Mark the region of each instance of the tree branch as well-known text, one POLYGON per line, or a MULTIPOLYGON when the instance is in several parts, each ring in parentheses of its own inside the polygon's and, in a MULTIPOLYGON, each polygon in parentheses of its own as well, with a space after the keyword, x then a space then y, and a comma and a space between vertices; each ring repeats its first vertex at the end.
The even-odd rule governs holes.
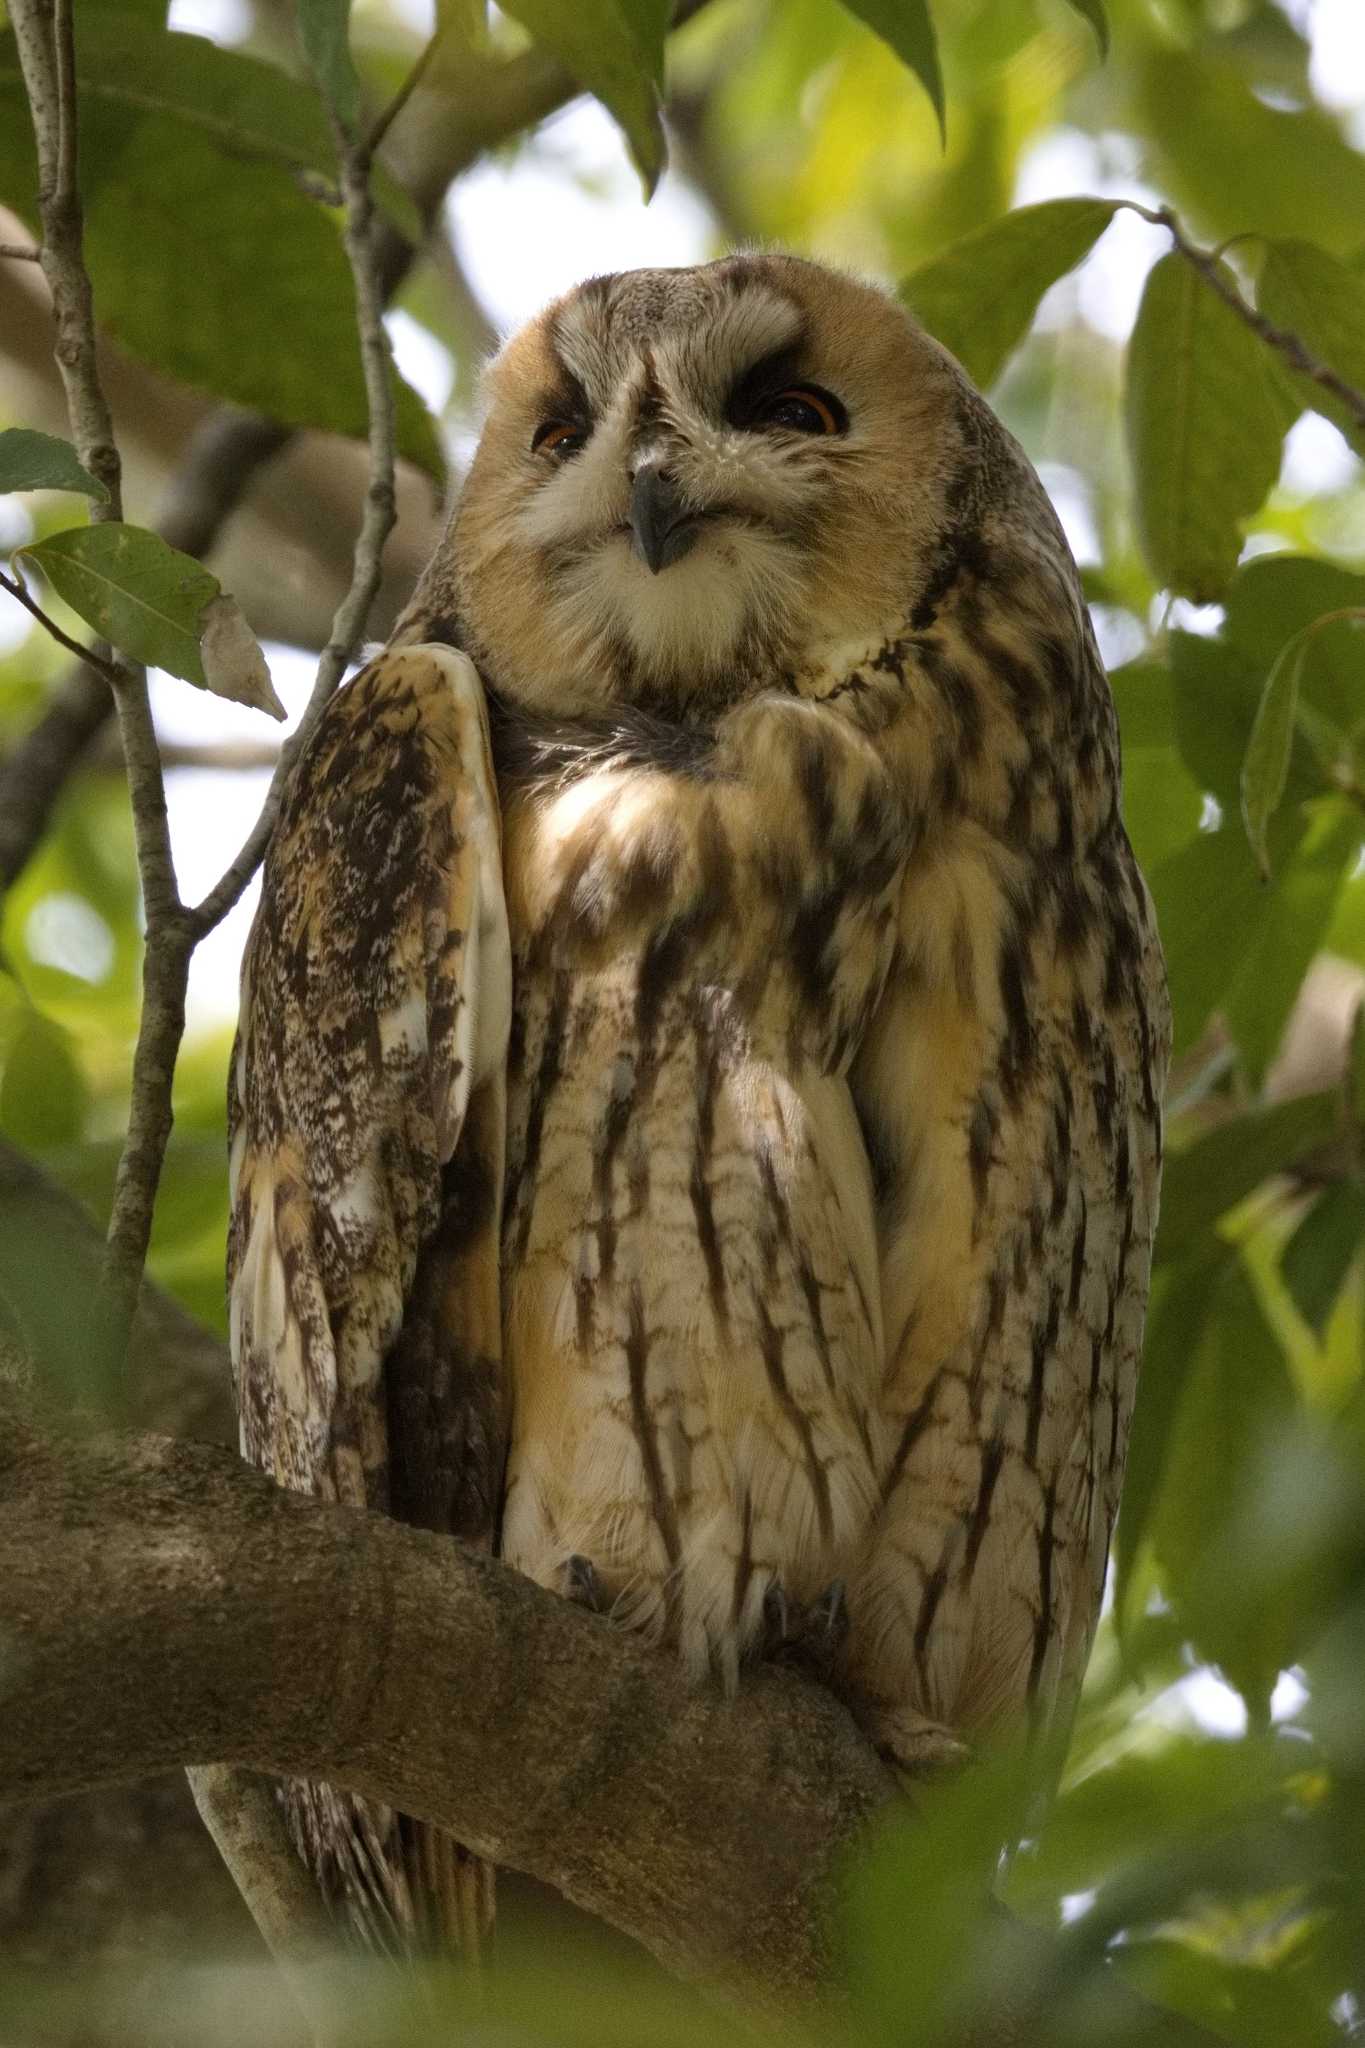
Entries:
POLYGON ((395 93, 373 122, 365 141, 365 150, 369 160, 373 160, 393 124, 427 74, 438 51, 447 25, 448 17, 438 17, 437 25, 395 93))
POLYGON ((200 1759, 331 1781, 450 1827, 478 1853, 536 1876, 637 1938, 677 1973, 793 1997, 822 1984, 830 1964, 825 1906, 837 1857, 895 1794, 889 1777, 833 1698, 780 1672, 763 1672, 745 1695, 743 1711, 690 1690, 676 1664, 495 1562, 436 1536, 282 1491, 226 1453, 152 1437, 28 1447, 7 1419, 0 1493, 0 1619, 12 1648, 0 1735, 0 1796, 9 1801, 79 1789, 200 1759))
MULTIPOLYGON (((771 1666, 754 1673, 736 1702, 690 1686, 676 1661, 487 1557, 439 1536, 281 1490, 224 1451, 147 1436, 54 1443, 38 1437, 11 1393, 0 1397, 0 1631, 6 1644, 6 1712, 0 1719, 0 1803, 73 1792, 212 1757, 246 1770, 323 1779, 447 1827, 479 1854, 537 1878, 640 1942, 669 1969, 781 2014, 830 1991, 834 1976, 832 1908, 849 1853, 898 1799, 893 1782, 844 1710, 826 1690, 771 1666)), ((1055 1952, 1045 1936, 1020 1928, 1004 1993, 966 2040, 975 2048, 1054 2041, 1055 1952)), ((1086 1986, 1096 2037, 1206 2046, 1209 2038, 1103 1979, 1086 1986)))
POLYGON ((333 2040, 332 2015, 328 2002, 319 1995, 335 1956, 335 1932, 317 1887, 295 1852, 271 1781, 231 1766, 212 1764, 190 1768, 187 1775, 198 1812, 298 2004, 319 2044, 333 2040))
POLYGON ((1266 345, 1279 354, 1293 370, 1317 383, 1350 411, 1356 429, 1365 436, 1365 393, 1351 385, 1306 346, 1297 334, 1277 326, 1246 300, 1224 272, 1216 252, 1202 248, 1189 239, 1175 213, 1168 207, 1153 209, 1127 199, 1121 205, 1155 225, 1165 228, 1171 235, 1175 248, 1215 293, 1266 345))
MULTIPOLYGON (((476 1825, 495 1825, 506 1859, 638 1937, 675 1968, 744 1983, 787 1941, 786 1899, 800 1907, 792 1927, 809 1960, 823 1969, 826 1955, 821 1896, 848 1845, 895 1796, 890 1782, 842 1711, 824 1692, 786 1673, 761 1672, 734 1702, 692 1693, 670 1659, 447 1540, 287 1494, 228 1456, 158 1438, 45 1442, 30 1415, 0 1393, 0 1641, 21 1654, 7 1658, 6 1718, 0 1723, 0 1801, 126 1783, 148 1770, 212 1753, 255 1769, 300 1769, 342 1782, 355 1760, 338 1701, 366 1702, 365 1757, 381 1757, 378 1785, 404 1811, 421 1795, 390 1767, 427 1772, 440 1788, 433 1816, 471 1840, 476 1825), (715 1872, 726 1889, 694 1922, 693 1892, 706 1892, 715 1872), (597 1834, 621 1834, 600 1877, 593 1874, 597 1834), (8 1674, 23 1663, 31 1689, 12 1708, 8 1674), (160 1716, 151 1752, 138 1746, 147 1703, 160 1716), (630 1876, 634 1860, 649 1865, 649 1885, 637 1903, 630 1876), (37 1665, 28 1661, 31 1629, 47 1647, 37 1665), (59 1776, 45 1785, 43 1757, 56 1757, 59 1776), (175 1640, 161 1639, 164 1615, 176 1616, 175 1640), (98 1725, 101 1746, 88 1749, 85 1722, 98 1725), (394 1632, 373 1625, 376 1612, 392 1613, 394 1632)), ((100 1236, 76 1203, 0 1139, 0 1304, 42 1383, 70 1405, 87 1368, 66 1302, 98 1271, 100 1236)), ((219 1438, 230 1430, 226 1348, 151 1285, 143 1287, 132 1355, 133 1409, 219 1438)), ((1015 1924, 1010 1939, 1014 2022, 993 2003, 980 2048, 1055 2041, 1047 2004, 1059 1984, 1059 1955, 1046 1932, 1015 1924)), ((1096 2037, 1207 2048, 1206 2038, 1150 2008, 1119 1983, 1087 1983, 1096 2037)), ((241 1772, 200 1772, 235 1866, 261 1853, 261 1811, 233 1804, 241 1772)), ((315 1915, 306 1899, 280 1893, 285 1868, 277 1841, 250 1875, 253 1907, 274 1886, 283 1915, 276 1933, 296 1961, 315 1915)))
POLYGON ((95 650, 84 647, 64 631, 45 611, 31 595, 19 577, 11 578, 0 570, 0 587, 34 617, 55 641, 83 663, 98 671, 109 683, 117 680, 118 670, 95 650))
MULTIPOLYGON (((191 943, 177 889, 162 771, 144 672, 117 660, 111 666, 127 772, 146 925, 143 953, 143 1000, 133 1070, 128 1135, 118 1167, 103 1281, 94 1312, 96 1349, 113 1368, 124 1361, 149 1241, 156 1190, 172 1121, 170 1089, 181 1036, 191 943)), ((91 522, 122 518, 121 467, 97 365, 93 296, 83 254, 83 221, 78 179, 78 128, 72 0, 14 0, 11 10, 32 117, 39 169, 39 207, 43 232, 41 262, 52 296, 56 332, 55 353, 65 386, 72 433, 80 459, 105 487, 108 501, 91 505, 91 522)))

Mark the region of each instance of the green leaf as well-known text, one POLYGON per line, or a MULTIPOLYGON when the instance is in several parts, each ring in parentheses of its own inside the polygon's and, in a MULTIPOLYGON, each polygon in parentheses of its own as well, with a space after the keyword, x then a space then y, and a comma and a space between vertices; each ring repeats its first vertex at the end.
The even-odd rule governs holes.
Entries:
POLYGON ((449 46, 465 50, 483 50, 487 47, 488 15, 487 0, 436 0, 436 17, 438 30, 449 46))
MULTIPOLYGON (((1160 1744, 1143 1744, 1076 1778, 1063 1789, 1026 1857, 1017 1858, 1008 1880, 1009 1903, 1040 1919, 1065 1895, 1098 1889, 1153 1858, 1187 1849, 1225 1832, 1254 1809, 1283 1810, 1287 1782, 1302 1765, 1302 1751, 1280 1737, 1209 1741, 1163 1729, 1160 1744)), ((1128 2048, 1157 2048, 1165 2033, 1131 2035, 1125 2028, 1117 2038, 1128 2048)), ((1115 2040, 1107 2026, 1086 2036, 1088 2048, 1115 2040)))
POLYGON ((1162 185, 1179 209, 1188 210, 1209 237, 1240 235, 1295 238, 1310 224, 1315 242, 1347 260, 1359 248, 1365 211, 1365 156, 1347 141, 1340 118, 1313 103, 1305 78, 1285 78, 1280 86, 1308 102, 1293 110, 1271 104, 1237 34, 1181 38, 1178 46, 1155 36, 1134 47, 1132 114, 1143 122, 1162 185))
POLYGON ((1165 1160, 1156 1262, 1187 1258, 1212 1231, 1219 1219, 1273 1175, 1281 1172, 1329 1140, 1338 1129, 1341 1108, 1335 1093, 1323 1092, 1232 1119, 1165 1160))
POLYGON ((1094 32, 1102 58, 1107 58, 1110 45, 1110 31, 1104 0, 1068 0, 1073 9, 1085 19, 1094 32))
POLYGON ((1023 1828, 1028 1800, 1028 1765, 1017 1749, 997 1740, 969 1770, 944 1776, 941 1796, 919 1812, 892 1811, 872 1835, 846 1886, 844 1943, 852 2025, 842 2038, 850 2042, 929 2048, 930 2043, 1001 2038, 990 2024, 970 2024, 963 2005, 990 1999, 989 1923, 982 1909, 1003 1845, 1023 1828), (913 1941, 905 1939, 905 1900, 922 1901, 913 1941))
POLYGON ((79 492, 100 501, 107 501, 108 491, 80 462, 73 447, 65 440, 35 430, 12 428, 0 432, 0 493, 45 489, 79 492))
MULTIPOLYGON (((1365 610, 1365 577, 1325 561, 1287 555, 1262 556, 1241 567, 1226 593, 1223 636, 1253 664, 1260 681, 1291 635, 1332 613, 1365 610)), ((1362 641, 1348 621, 1322 626, 1313 636, 1301 673, 1301 702, 1335 727, 1345 745, 1365 714, 1361 693, 1362 641)))
POLYGON ((1254 721, 1241 772, 1241 810, 1246 832, 1263 877, 1269 878, 1270 866, 1266 835, 1269 821, 1282 799, 1287 779, 1294 735, 1301 669, 1312 631, 1311 626, 1298 633, 1282 648, 1269 672, 1254 721))
POLYGON ((20 550, 16 558, 34 563, 61 598, 104 638, 131 657, 206 688, 199 644, 204 610, 221 592, 214 576, 148 530, 110 520, 97 526, 60 532, 20 550))
POLYGON ((237 603, 200 564, 146 529, 108 520, 97 526, 60 531, 17 551, 14 559, 34 562, 60 597, 104 638, 137 661, 161 668, 222 698, 262 710, 282 721, 287 713, 274 690, 264 656, 237 603))
POLYGON ((1125 424, 1135 480, 1137 521, 1144 552, 1155 576, 1165 587, 1202 603, 1218 598, 1234 571, 1241 545, 1239 522, 1259 509, 1278 474, 1286 416, 1275 393, 1261 342, 1176 251, 1160 260, 1148 278, 1129 349, 1125 424))
MULTIPOLYGON (((1362 820, 1353 803, 1332 798, 1306 806, 1307 828, 1296 842, 1293 833, 1285 839, 1283 856, 1277 849, 1276 831, 1284 812, 1271 821, 1268 840, 1277 869, 1273 883, 1262 882, 1243 846, 1245 868, 1254 878, 1250 886, 1263 901, 1248 921, 1245 953, 1222 1002, 1222 1015, 1240 1051, 1244 1076, 1258 1088, 1282 1044, 1284 1031, 1309 969, 1323 945, 1345 882, 1360 859, 1362 820)), ((1218 836, 1240 839, 1236 830, 1218 836)))
POLYGON ((1202 791, 1177 750, 1174 678, 1171 669, 1149 662, 1136 662, 1117 670, 1110 676, 1123 742, 1122 808, 1125 825, 1144 871, 1148 872, 1189 843, 1199 828, 1203 807, 1202 791))
POLYGON ((1344 881, 1361 848, 1361 821, 1350 805, 1335 797, 1276 814, 1267 833, 1275 870, 1270 882, 1262 882, 1241 830, 1204 832, 1150 874, 1170 980, 1177 1055, 1198 1042, 1212 1014, 1221 1014, 1240 1050, 1249 1075, 1256 1080, 1274 1055, 1303 978, 1327 931, 1344 881))
POLYGON ((1136 1582, 1137 1563, 1164 1479, 1172 1437, 1190 1365, 1212 1310, 1218 1276, 1233 1253, 1218 1240, 1207 1240, 1183 1263, 1154 1273, 1115 1541, 1116 1615, 1123 1632, 1134 1620, 1132 1590, 1136 1582))
MULTIPOLYGON (((76 44, 76 74, 81 93, 106 128, 111 118, 124 131, 148 112, 168 115, 215 142, 227 155, 287 164, 335 178, 335 150, 329 124, 314 92, 276 66, 193 34, 166 31, 117 7, 81 9, 76 44)), ((86 197, 117 164, 103 140, 89 164, 82 147, 82 183, 86 197)), ((0 77, 7 80, 17 73, 17 57, 11 38, 0 39, 0 77)), ((82 107, 83 129, 90 114, 82 107)))
POLYGON ((1365 1187, 1353 1179, 1328 1187, 1302 1218, 1281 1256, 1281 1274, 1299 1312, 1320 1340, 1350 1267, 1365 1240, 1365 1187))
MULTIPOLYGON (((1259 556, 1241 566, 1224 599, 1225 619, 1219 633, 1263 671, 1276 656, 1292 633, 1316 623, 1326 612, 1365 607, 1365 575, 1320 558, 1278 553, 1259 556)), ((1338 680, 1336 707, 1324 704, 1344 724, 1361 712, 1353 666, 1349 677, 1338 680)))
MULTIPOLYGON (((294 172, 237 141, 236 110, 247 104, 258 127, 279 112, 279 149, 291 159, 326 126, 313 95, 292 84, 278 105, 253 74, 248 92, 234 66, 236 55, 187 36, 168 34, 136 44, 155 88, 151 110, 141 109, 132 85, 116 78, 116 91, 85 85, 80 104, 86 252, 101 324, 130 353, 171 376, 290 423, 363 437, 368 413, 355 327, 351 278, 335 222, 300 190, 294 172), (185 46, 185 76, 198 100, 233 109, 232 123, 169 103, 163 89, 185 46), (218 59, 227 60, 232 75, 224 83, 218 59), (297 117, 300 100, 310 109, 302 125, 297 117)), ((36 218, 36 176, 27 108, 12 37, 0 35, 0 192, 32 223, 36 218)), ((397 379, 398 449, 435 476, 443 472, 443 457, 429 415, 415 392, 397 379)))
POLYGON ((645 21, 646 9, 628 6, 627 0, 507 0, 504 11, 523 25, 537 41, 558 58, 585 89, 602 101, 624 132, 648 193, 653 191, 666 159, 656 78, 658 71, 645 21))
MULTIPOLYGON (((1258 307, 1271 322, 1293 334, 1332 371, 1357 391, 1365 394, 1365 277, 1311 242, 1285 238, 1267 244, 1258 286, 1258 307)), ((1365 452, 1365 423, 1351 407, 1314 378, 1290 372, 1299 401, 1333 420, 1361 452, 1365 452)))
POLYGON ((665 52, 667 37, 672 17, 672 0, 619 0, 621 10, 647 74, 662 92, 664 82, 665 52))
POLYGON ((1342 2036, 1329 2013, 1329 2001, 1317 1996, 1314 1985, 1301 1982, 1302 1972, 1276 1967, 1270 1959, 1245 1963, 1189 1946, 1182 1940, 1129 1938, 1115 1951, 1118 1974, 1148 2001, 1177 2012, 1201 2030, 1200 2039, 1237 2042, 1239 2048, 1280 2048, 1292 2041, 1296 2048, 1337 2048, 1342 2036))
POLYGON ((349 38, 350 0, 297 0, 297 16, 300 39, 307 62, 325 98, 348 128, 354 126, 360 110, 359 84, 350 53, 349 38))
POLYGON ((968 237, 910 275, 901 286, 901 295, 929 331, 954 354, 982 389, 992 385, 1010 356, 1025 337, 1045 291, 1086 257, 1113 218, 1118 202, 1081 198, 1056 200, 1019 209, 968 237))
POLYGON ((845 0, 846 8, 891 47, 923 85, 936 113, 941 139, 946 140, 946 114, 944 90, 935 29, 927 0, 845 0))
POLYGON ((1236 1583, 1237 1562, 1228 1545, 1230 1504, 1238 1508, 1253 1490, 1271 1445, 1293 1417, 1295 1396, 1282 1349, 1239 1258, 1223 1266, 1201 1341, 1192 1347, 1151 1526, 1154 1547, 1168 1589, 1203 1655, 1217 1662, 1263 1714, 1281 1663, 1265 1637, 1278 1637, 1280 1617, 1258 1614, 1254 1594, 1249 1603, 1245 1573, 1240 1590, 1236 1583))
POLYGON ((90 1093, 65 1031, 39 1012, 32 1011, 10 1044, 0 1082, 0 1131, 21 1147, 35 1150, 75 1142, 82 1134, 90 1093))
MULTIPOLYGON (((1240 802, 1241 771, 1266 672, 1282 640, 1264 658, 1232 643, 1225 632, 1214 638, 1172 630, 1168 637, 1168 654, 1172 671, 1175 730, 1180 756, 1200 786, 1214 795, 1225 811, 1232 812, 1240 802)), ((1294 734, 1287 791, 1289 802, 1300 802, 1321 794, 1324 777, 1304 734, 1294 734)), ((1229 593, 1229 605, 1244 572, 1240 572, 1229 593)))

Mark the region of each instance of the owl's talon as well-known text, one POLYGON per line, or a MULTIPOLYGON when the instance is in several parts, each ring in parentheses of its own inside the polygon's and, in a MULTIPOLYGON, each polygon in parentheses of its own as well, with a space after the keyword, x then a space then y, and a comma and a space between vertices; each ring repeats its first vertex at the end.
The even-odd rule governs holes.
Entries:
POLYGON ((768 1587, 764 1600, 763 1656, 793 1665, 824 1683, 829 1683, 849 1630, 849 1618, 844 1581, 835 1579, 811 1604, 793 1608, 781 1583, 775 1580, 768 1587))
POLYGON ((811 1605, 803 1619, 803 1640, 808 1647, 810 1656, 831 1667, 846 1643, 851 1625, 845 1582, 837 1577, 811 1605))
POLYGON ((773 1579, 764 1592, 763 1616, 762 1655, 768 1657, 780 1655, 790 1638, 790 1611, 785 1591, 780 1581, 773 1579))
POLYGON ((955 1775, 972 1760, 973 1748, 952 1729, 909 1708, 853 1701, 853 1712, 884 1762, 900 1777, 916 1787, 955 1775))
POLYGON ((606 1611, 608 1603, 600 1577, 591 1560, 580 1554, 574 1554, 566 1560, 562 1569, 564 1597, 594 1613, 602 1614, 606 1611))

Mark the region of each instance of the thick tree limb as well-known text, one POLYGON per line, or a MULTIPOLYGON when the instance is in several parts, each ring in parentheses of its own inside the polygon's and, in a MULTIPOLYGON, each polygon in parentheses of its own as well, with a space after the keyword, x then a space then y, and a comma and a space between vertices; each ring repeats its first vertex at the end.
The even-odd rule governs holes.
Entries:
MULTIPOLYGON (((540 1879, 642 1943, 672 1972, 725 1988, 750 2005, 786 2013, 831 1989, 831 1910, 843 1858, 897 1796, 891 1779, 834 1697, 788 1672, 761 1669, 733 1703, 689 1686, 675 1662, 489 1558, 429 1533, 283 1491, 223 1450, 147 1436, 55 1443, 39 1437, 11 1391, 0 1391, 0 1640, 5 1652, 5 1713, 0 1719, 0 1804, 74 1792, 209 1758, 276 1774, 318 1776, 447 1826, 479 1853, 540 1879)), ((1015 1927, 1004 1990, 954 2048, 1007 2048, 1082 2037, 1051 2025, 1048 1997, 1064 1981, 1047 1937, 1015 1927)), ((1209 2037, 1102 1980, 1088 1981, 1089 2040, 1209 2048, 1209 2037)), ((914 1901, 907 1901, 906 1940, 914 1940, 914 1901)))
POLYGON ((837 1858, 894 1795, 892 1782, 838 1704, 817 1689, 779 1672, 762 1672, 737 1706, 691 1692, 673 1661, 450 1540, 283 1492, 224 1452, 149 1436, 58 1445, 36 1441, 7 1413, 0 1481, 0 1637, 6 1644, 6 1712, 0 1719, 0 1798, 12 1801, 83 1789, 184 1763, 223 1759, 255 1770, 322 1777, 451 1827, 477 1852, 539 1877, 639 1940, 675 1972, 794 1999, 823 1983, 829 1966, 826 1903, 837 1858))
MULTIPOLYGON (((0 1722, 0 1802, 129 1785, 145 1772, 218 1754, 253 1768, 309 1768, 390 1796, 411 1811, 431 1791, 433 1815, 642 1940, 675 1969, 744 1981, 794 1941, 778 1990, 826 1960, 819 1892, 851 1836, 895 1797, 890 1781, 835 1702, 787 1673, 762 1672, 733 1704, 689 1693, 670 1662, 484 1558, 466 1558, 445 1540, 280 1493, 230 1456, 156 1438, 49 1445, 0 1389, 0 1644, 5 1654, 6 1714, 0 1722)), ((81 1394, 81 1361, 65 1305, 97 1276, 102 1247, 95 1224, 33 1164, 0 1140, 0 1311, 57 1401, 81 1394)), ((134 1415, 209 1436, 230 1432, 226 1348, 149 1283, 141 1295, 129 1383, 134 1415)), ((1046 2015, 1060 1960, 1047 1935, 1015 1925, 1009 1936, 1010 2007, 996 2000, 977 2048, 1051 2041, 1046 2015)), ((1101 1980, 1095 2026, 1107 2040, 1197 2048, 1207 2037, 1101 1980)), ((240 1771, 205 1773, 236 1859, 257 1853, 259 1829, 232 1805, 240 1771)), ((293 1897, 282 1902, 284 1943, 296 1960, 308 1911, 293 1897)))

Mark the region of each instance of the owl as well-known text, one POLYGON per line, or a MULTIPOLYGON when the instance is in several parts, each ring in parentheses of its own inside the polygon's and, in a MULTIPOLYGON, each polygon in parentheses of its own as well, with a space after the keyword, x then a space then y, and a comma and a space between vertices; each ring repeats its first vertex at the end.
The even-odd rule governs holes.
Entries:
MULTIPOLYGON (((512 1566, 681 1658, 698 1682, 734 1692, 749 1659, 791 1655, 834 1686, 893 1765, 922 1774, 1000 1729, 1055 1746, 1071 1717, 1096 1620, 1133 1401, 1157 1199, 1169 1019, 1153 910, 1122 825, 1116 720, 1070 552, 1036 474, 956 363, 878 288, 794 257, 768 253, 594 279, 549 307, 491 365, 484 434, 440 548, 387 649, 333 700, 289 785, 247 954, 231 1087, 230 1322, 245 1453, 283 1483, 492 1547, 512 1566)), ((385 1946, 475 1945, 491 1914, 491 1875, 437 1830, 315 1784, 284 1790, 298 1844, 343 1916, 385 1946)))

